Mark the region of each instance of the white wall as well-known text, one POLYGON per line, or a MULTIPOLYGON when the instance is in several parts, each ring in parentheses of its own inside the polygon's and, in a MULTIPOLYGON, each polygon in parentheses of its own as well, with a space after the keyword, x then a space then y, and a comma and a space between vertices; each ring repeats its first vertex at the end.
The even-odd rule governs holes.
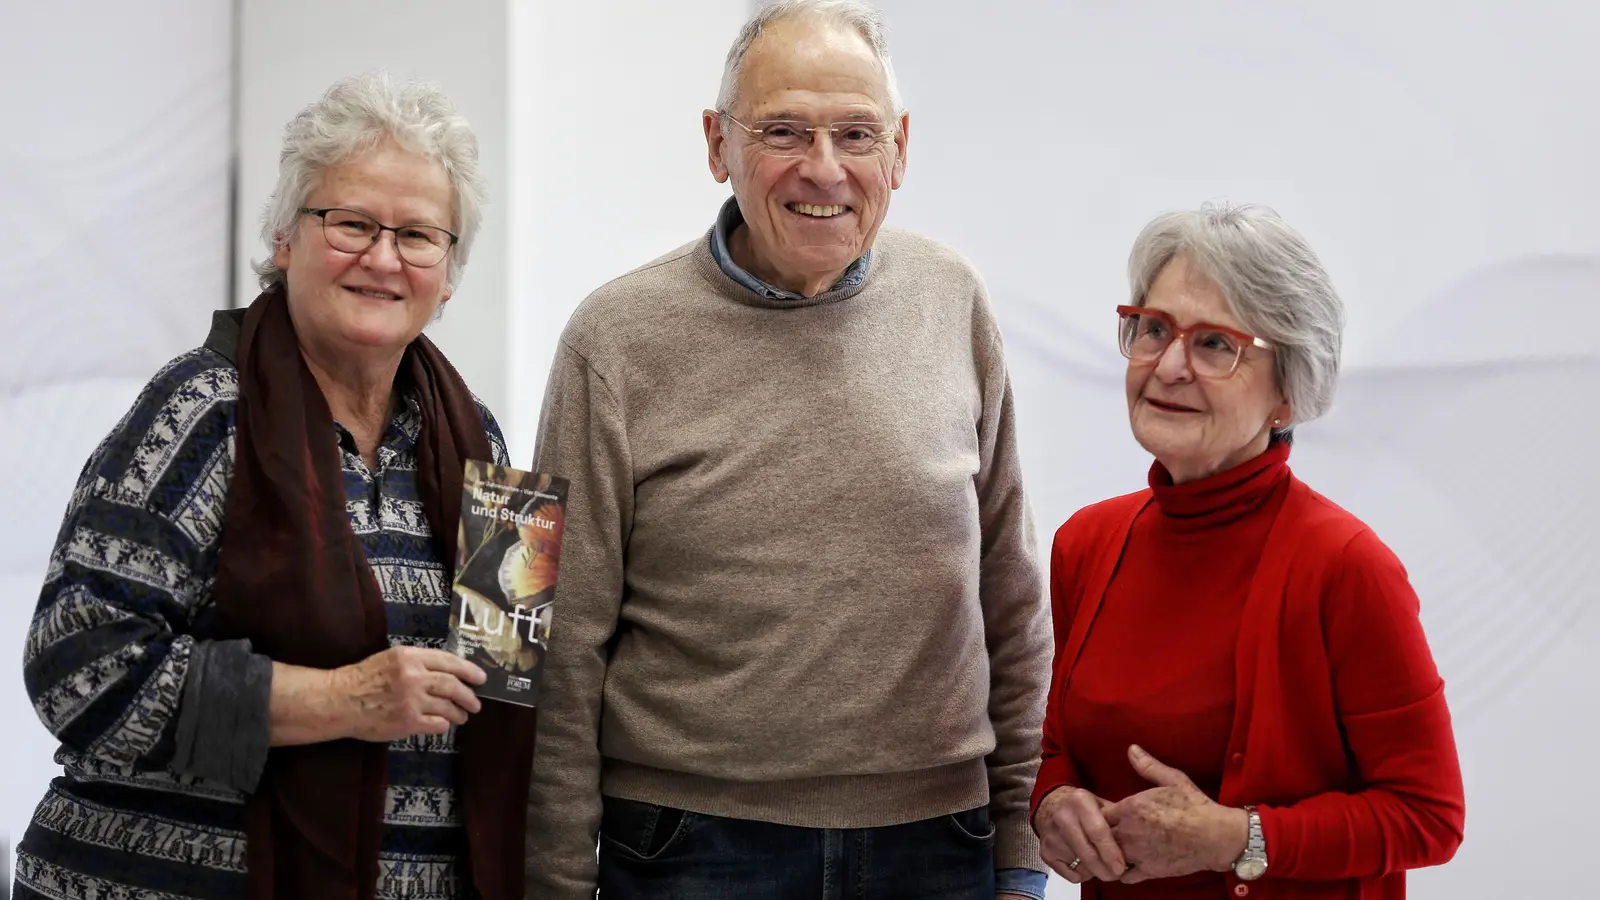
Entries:
POLYGON ((512 245, 518 248, 512 259, 510 405, 501 412, 515 462, 531 463, 539 408, 557 338, 574 308, 593 288, 706 232, 730 190, 713 182, 707 164, 699 113, 714 104, 726 49, 750 10, 745 0, 682 0, 670 4, 641 0, 591 0, 581 3, 515 3, 512 15, 512 245))
POLYGON ((249 265, 267 253, 260 236, 262 212, 276 181, 283 128, 292 116, 319 97, 335 80, 375 68, 385 68, 395 75, 435 80, 450 95, 479 137, 481 171, 490 193, 483 224, 463 279, 441 319, 427 330, 472 388, 499 417, 507 402, 508 170, 507 148, 508 44, 508 4, 503 0, 444 3, 420 0, 344 0, 335 4, 313 0, 241 0, 239 141, 240 153, 237 302, 246 306, 259 292, 249 265))
MULTIPOLYGON (((1600 14, 1591 3, 1464 4, 1427 0, 1266 4, 1249 0, 1066 4, 1035 0, 881 0, 913 128, 908 176, 889 220, 953 242, 985 271, 1008 335, 1027 479, 1046 535, 1081 505, 1141 486, 1149 459, 1129 438, 1113 329, 1130 241, 1155 213, 1212 200, 1256 201, 1277 207, 1321 252, 1350 308, 1345 377, 1335 414, 1302 432, 1292 460, 1301 477, 1366 519, 1406 562, 1424 603, 1424 620, 1449 689, 1468 789, 1468 841, 1450 866, 1414 873, 1412 897, 1583 896, 1600 787, 1584 773, 1600 728, 1594 715, 1600 619, 1591 608, 1599 575, 1600 484, 1586 458, 1597 434, 1593 386, 1600 367, 1600 184, 1591 173, 1600 145, 1593 107, 1600 14)), ((1052 897, 1077 893, 1057 880, 1052 897)))
POLYGON ((65 505, 85 459, 161 364, 204 339, 211 309, 225 305, 231 16, 228 5, 210 0, 167 0, 133 5, 81 2, 7 4, 0 29, 0 82, 10 86, 0 138, 0 324, 0 480, 0 718, 7 730, 0 776, 0 842, 19 840, 50 779, 61 771, 50 761, 57 743, 38 721, 22 686, 21 648, 65 505))

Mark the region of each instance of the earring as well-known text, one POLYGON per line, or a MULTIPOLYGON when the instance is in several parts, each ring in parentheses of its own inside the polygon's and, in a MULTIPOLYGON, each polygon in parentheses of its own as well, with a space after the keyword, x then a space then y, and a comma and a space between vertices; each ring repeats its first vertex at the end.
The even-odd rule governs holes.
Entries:
POLYGON ((1275 416, 1271 421, 1272 427, 1279 427, 1281 424, 1281 420, 1275 416))

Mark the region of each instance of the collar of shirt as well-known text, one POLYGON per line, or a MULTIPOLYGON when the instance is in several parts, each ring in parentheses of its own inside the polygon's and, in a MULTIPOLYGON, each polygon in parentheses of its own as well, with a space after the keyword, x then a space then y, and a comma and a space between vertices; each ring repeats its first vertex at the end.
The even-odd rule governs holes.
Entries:
MULTIPOLYGON (((771 286, 752 275, 733 261, 728 244, 729 236, 744 220, 735 198, 729 198, 720 210, 710 236, 710 249, 713 257, 721 270, 733 280, 755 293, 776 300, 805 300, 800 294, 771 286)), ((838 283, 830 290, 859 286, 865 278, 870 264, 871 254, 869 250, 848 267, 838 283)))
MULTIPOLYGON (((381 463, 397 455, 411 450, 420 436, 422 416, 419 402, 408 393, 401 393, 399 403, 385 430, 378 451, 381 463)), ((347 453, 360 455, 354 437, 343 424, 334 421, 338 443, 347 453)))

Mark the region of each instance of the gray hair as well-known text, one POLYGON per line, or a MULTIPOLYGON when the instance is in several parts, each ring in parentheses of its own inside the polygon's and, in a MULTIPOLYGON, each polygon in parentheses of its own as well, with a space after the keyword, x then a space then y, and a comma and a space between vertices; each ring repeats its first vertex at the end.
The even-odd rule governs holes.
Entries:
POLYGON ((286 126, 281 152, 278 181, 264 213, 262 236, 269 250, 268 258, 253 267, 264 290, 282 282, 284 275, 273 262, 272 254, 289 240, 303 207, 323 170, 338 165, 388 140, 443 166, 452 188, 452 229, 459 238, 448 257, 447 284, 457 285, 481 222, 485 192, 478 170, 478 142, 469 125, 442 90, 429 82, 396 80, 381 70, 338 81, 319 100, 303 109, 286 126))
POLYGON ((1275 345, 1275 372, 1279 388, 1291 408, 1292 422, 1274 429, 1274 435, 1289 442, 1294 427, 1324 415, 1332 405, 1338 379, 1345 312, 1329 276, 1308 243, 1272 210, 1258 205, 1223 205, 1159 215, 1136 238, 1128 261, 1132 305, 1144 306, 1150 288, 1165 264, 1180 256, 1218 284, 1231 312, 1251 332, 1275 345))
POLYGON ((777 0, 758 10, 743 26, 728 53, 715 108, 721 112, 731 112, 738 97, 739 78, 744 60, 751 46, 768 26, 780 21, 811 14, 851 29, 866 41, 879 61, 884 73, 892 115, 897 121, 904 108, 889 55, 882 16, 875 8, 860 0, 777 0))

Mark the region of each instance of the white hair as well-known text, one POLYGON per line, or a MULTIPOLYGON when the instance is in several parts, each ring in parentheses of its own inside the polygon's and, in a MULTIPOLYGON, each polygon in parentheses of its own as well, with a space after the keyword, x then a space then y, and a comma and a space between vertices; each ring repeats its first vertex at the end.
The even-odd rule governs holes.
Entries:
POLYGON ((1291 441, 1294 426, 1319 418, 1331 408, 1339 374, 1345 310, 1329 276, 1308 243, 1272 210, 1259 205, 1222 205, 1165 214, 1150 222, 1136 238, 1128 262, 1132 305, 1144 305, 1151 286, 1165 264, 1180 256, 1217 284, 1231 312, 1251 332, 1275 346, 1277 385, 1291 408, 1291 422, 1272 429, 1278 438, 1291 441))
POLYGON ((738 98, 740 74, 745 57, 755 41, 770 24, 806 15, 815 15, 852 30, 866 41, 881 65, 884 74, 892 116, 897 121, 904 109, 885 39, 883 17, 874 7, 860 0, 776 0, 759 9, 743 26, 728 53, 718 94, 716 110, 730 114, 738 98))
POLYGON ((302 209, 322 172, 388 140, 443 166, 452 188, 452 229, 459 237, 447 258, 447 284, 457 285, 481 222, 485 192, 478 170, 478 143, 473 131, 440 88, 428 82, 397 80, 380 70, 338 81, 319 100, 303 109, 287 124, 281 149, 278 181, 263 216, 262 236, 269 250, 268 259, 253 265, 263 290, 283 282, 284 275, 272 261, 272 254, 290 239, 302 209))

